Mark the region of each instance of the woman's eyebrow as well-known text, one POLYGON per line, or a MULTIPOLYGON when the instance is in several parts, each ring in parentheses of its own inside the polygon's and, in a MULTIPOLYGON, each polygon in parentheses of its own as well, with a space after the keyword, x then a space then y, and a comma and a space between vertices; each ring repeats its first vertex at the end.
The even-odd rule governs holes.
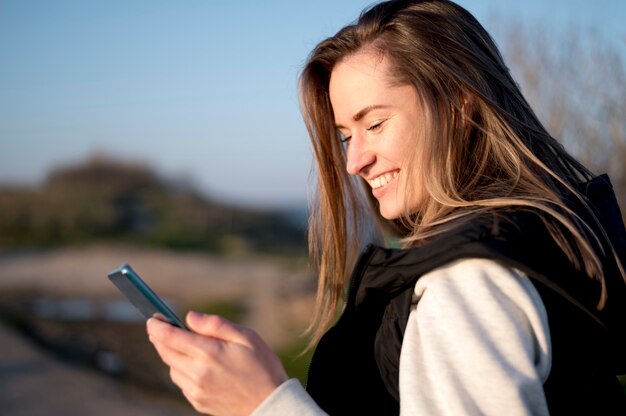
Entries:
MULTIPOLYGON (((380 105, 373 105, 367 106, 356 113, 352 118, 354 121, 358 121, 362 119, 364 117, 370 112, 375 110, 380 109, 390 108, 392 106, 386 105, 382 105, 378 104, 380 105)), ((345 127, 339 124, 336 124, 336 127, 340 129, 345 127)))

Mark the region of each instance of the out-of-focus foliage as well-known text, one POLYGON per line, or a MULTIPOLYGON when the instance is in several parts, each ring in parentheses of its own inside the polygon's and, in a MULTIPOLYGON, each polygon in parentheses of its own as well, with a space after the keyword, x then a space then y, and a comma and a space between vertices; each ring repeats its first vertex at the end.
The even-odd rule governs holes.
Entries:
POLYGON ((626 150, 626 39, 607 39, 591 28, 573 26, 562 28, 545 26, 539 23, 526 24, 510 19, 496 19, 507 23, 496 30, 506 60, 515 78, 519 83, 525 96, 550 133, 562 143, 575 156, 596 173, 609 173, 622 207, 626 206, 626 172, 625 168, 626 150))
POLYGON ((147 166, 134 163, 122 163, 96 156, 83 164, 59 169, 52 172, 43 186, 35 189, 13 188, 0 189, 0 247, 44 246, 79 243, 96 240, 119 241, 188 249, 202 249, 215 252, 256 251, 305 252, 305 226, 296 224, 287 212, 238 208, 207 199, 188 186, 168 183, 147 166))

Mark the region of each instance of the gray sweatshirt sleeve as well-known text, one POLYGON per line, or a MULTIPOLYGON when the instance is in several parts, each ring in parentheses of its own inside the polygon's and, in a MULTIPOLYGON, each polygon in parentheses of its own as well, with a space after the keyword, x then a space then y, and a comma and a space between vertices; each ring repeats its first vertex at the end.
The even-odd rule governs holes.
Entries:
POLYGON ((507 268, 491 260, 467 259, 456 262, 428 273, 418 280, 414 294, 414 305, 409 317, 400 357, 400 393, 401 415, 547 415, 548 411, 542 383, 547 379, 551 364, 551 348, 546 311, 539 295, 527 277, 515 269, 507 268))
POLYGON ((255 409, 251 416, 322 416, 327 415, 313 400, 304 389, 298 380, 294 379, 290 379, 282 384, 267 398, 255 409))

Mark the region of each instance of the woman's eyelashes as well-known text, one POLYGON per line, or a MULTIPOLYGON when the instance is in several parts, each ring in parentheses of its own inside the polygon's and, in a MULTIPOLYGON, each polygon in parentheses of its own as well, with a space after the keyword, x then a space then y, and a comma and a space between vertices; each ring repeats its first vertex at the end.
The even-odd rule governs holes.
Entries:
MULTIPOLYGON (((376 132, 380 130, 383 126, 383 125, 386 120, 381 120, 375 122, 368 127, 366 129, 367 132, 376 132)), ((352 137, 352 136, 339 132, 339 134, 340 142, 345 143, 349 142, 352 137)))
POLYGON ((380 120, 375 122, 366 129, 367 131, 371 132, 375 132, 381 128, 385 120, 380 120))

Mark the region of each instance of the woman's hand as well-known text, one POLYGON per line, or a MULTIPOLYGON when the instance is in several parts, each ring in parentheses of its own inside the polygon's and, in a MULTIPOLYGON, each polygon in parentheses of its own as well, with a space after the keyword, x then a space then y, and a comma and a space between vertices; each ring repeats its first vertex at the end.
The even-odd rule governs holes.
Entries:
POLYGON ((148 320, 147 327, 150 340, 154 345, 161 358, 170 368, 170 376, 196 410, 200 412, 215 415, 249 415, 277 387, 288 379, 280 360, 254 331, 230 322, 218 316, 191 312, 187 314, 187 325, 191 331, 185 331, 154 318, 148 320))

